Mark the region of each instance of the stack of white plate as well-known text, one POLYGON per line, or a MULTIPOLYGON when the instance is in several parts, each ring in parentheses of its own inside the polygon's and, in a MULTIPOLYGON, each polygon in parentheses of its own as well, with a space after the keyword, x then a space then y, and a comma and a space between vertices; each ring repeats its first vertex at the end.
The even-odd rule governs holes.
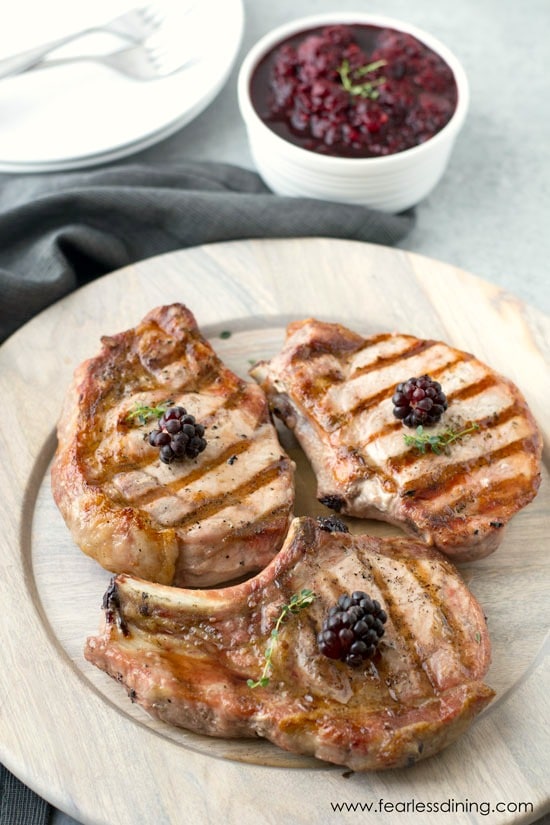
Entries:
MULTIPOLYGON (((0 172, 30 173, 79 168, 108 162, 141 150, 171 135, 195 118, 216 96, 227 80, 240 46, 244 19, 242 0, 196 0, 185 13, 181 13, 181 0, 174 0, 174 15, 170 30, 171 42, 193 61, 180 71, 162 79, 142 82, 128 78, 98 63, 82 62, 67 64, 0 80, 0 172)), ((50 0, 39 5, 33 0, 19 0, 10 5, 10 14, 0 29, 0 58, 90 25, 102 23, 140 2, 96 0, 92 3, 76 3, 72 0, 50 0)), ((109 34, 94 34, 85 39, 86 53, 94 50, 104 51, 122 46, 109 34)), ((75 54, 79 47, 73 44, 54 55, 75 54)))

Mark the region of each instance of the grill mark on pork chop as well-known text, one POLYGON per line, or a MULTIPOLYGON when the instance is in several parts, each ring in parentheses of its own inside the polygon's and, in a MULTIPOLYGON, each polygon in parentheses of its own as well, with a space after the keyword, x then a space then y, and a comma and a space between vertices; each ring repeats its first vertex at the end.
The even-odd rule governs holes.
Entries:
POLYGON ((444 623, 449 629, 447 640, 452 647, 456 657, 459 661, 463 660, 465 655, 464 651, 468 651, 469 645, 464 645, 465 637, 464 625, 457 621, 455 616, 448 608, 446 601, 439 595, 434 592, 435 589, 432 583, 430 573, 426 568, 426 564, 417 561, 411 568, 411 570, 418 581, 421 589, 423 590, 426 598, 429 591, 429 598, 436 608, 442 618, 444 623))
POLYGON ((428 340, 422 340, 418 339, 411 342, 404 342, 409 345, 401 351, 387 355, 381 354, 371 363, 356 369, 348 375, 348 380, 352 380, 374 371, 386 368, 398 362, 405 361, 430 349, 439 342, 428 340))
MULTIPOLYGON (((441 625, 441 645, 447 646, 446 658, 450 661, 450 671, 455 670, 455 679, 462 669, 463 649, 470 650, 471 642, 461 624, 455 620, 440 594, 434 576, 433 563, 410 556, 404 565, 400 558, 388 557, 382 552, 361 555, 361 561, 365 568, 362 581, 359 586, 383 604, 388 616, 387 628, 388 638, 398 640, 392 654, 382 641, 382 655, 376 654, 373 664, 373 675, 380 684, 380 690, 388 695, 394 701, 400 701, 400 692, 408 691, 413 672, 416 689, 427 699, 430 694, 437 698, 443 686, 441 672, 434 671, 430 662, 430 651, 425 651, 424 659, 421 654, 422 639, 418 640, 418 611, 426 613, 426 624, 430 626, 441 625), (408 593, 407 601, 403 602, 403 590, 408 593), (388 668, 388 657, 392 657, 391 668, 388 668), (416 630, 410 620, 413 616, 416 623, 416 630)), ((339 594, 346 589, 345 572, 338 569, 330 579, 325 575, 327 587, 317 588, 317 594, 328 603, 335 602, 339 594)), ((452 570, 449 564, 441 561, 441 566, 451 574, 452 570)), ((475 655, 470 664, 475 665, 475 655)))
MULTIPOLYGON (((407 448, 400 454, 389 459, 387 463, 388 472, 381 471, 387 479, 391 479, 393 474, 407 466, 423 461, 430 462, 430 449, 423 453, 407 448)), ((343 427, 357 416, 374 407, 379 405, 393 394, 396 385, 392 386, 366 399, 356 406, 347 414, 339 419, 338 425, 343 427)), ((495 376, 490 375, 448 394, 448 401, 470 399, 482 394, 486 390, 496 385, 497 381, 495 376)), ((366 434, 362 439, 362 446, 366 446, 391 433, 402 429, 402 423, 398 421, 391 421, 386 423, 381 427, 366 434)), ((520 406, 516 400, 507 407, 490 417, 490 421, 494 425, 505 423, 520 412, 520 406)), ((431 377, 436 377, 464 359, 457 359, 452 362, 430 372, 431 377)), ((467 421, 468 426, 477 426, 481 432, 484 425, 488 423, 488 416, 482 419, 467 421)), ((473 432, 469 438, 477 438, 480 433, 473 432)), ((491 451, 487 451, 486 456, 490 459, 492 455, 491 451)), ((498 458, 498 454, 495 449, 493 457, 498 458)), ((422 487, 422 479, 417 483, 422 487)), ((447 471, 452 473, 452 466, 447 471)))
MULTIPOLYGON (((225 464, 234 456, 239 456, 249 448, 253 442, 249 439, 242 439, 237 442, 233 442, 221 453, 212 461, 204 465, 191 470, 188 474, 181 476, 163 484, 162 487, 167 494, 176 494, 182 489, 191 484, 210 474, 220 467, 225 464)), ((159 489, 153 489, 144 492, 140 495, 132 497, 132 503, 142 506, 154 502, 159 496, 159 489)), ((147 469, 151 463, 144 463, 141 468, 147 475, 147 469)), ((253 483, 257 476, 250 479, 250 483, 253 483)), ((116 476, 110 478, 106 478, 106 481, 111 480, 116 476)), ((153 475, 150 477, 156 481, 153 475)))
MULTIPOLYGON (((177 402, 177 396, 192 394, 207 394, 215 398, 219 396, 220 370, 224 371, 223 381, 233 386, 231 393, 223 402, 223 408, 230 409, 237 407, 247 389, 247 383, 230 373, 218 362, 197 375, 190 376, 186 382, 179 384, 176 390, 172 389, 170 397, 172 401, 177 402)), ((138 386, 132 395, 125 394, 124 400, 124 407, 120 415, 120 423, 123 427, 128 425, 124 420, 137 400, 137 396, 143 396, 149 394, 159 397, 159 383, 138 386)), ((171 388, 167 387, 165 393, 169 393, 171 388)))
MULTIPOLYGON (((527 446, 526 439, 520 438, 496 446, 492 449, 481 446, 482 453, 476 457, 474 461, 469 460, 465 462, 461 460, 447 463, 444 468, 439 467, 435 473, 433 467, 426 473, 421 472, 423 465, 433 465, 431 449, 421 454, 415 449, 407 448, 407 452, 402 453, 387 460, 386 465, 391 475, 398 475, 405 469, 415 464, 418 465, 419 473, 412 479, 407 479, 407 485, 416 484, 420 487, 428 487, 436 483, 443 492, 443 484, 454 475, 470 473, 479 467, 487 465, 520 451, 526 450, 527 446)), ((480 421, 479 429, 468 434, 469 441, 485 442, 485 432, 480 421)), ((500 424, 512 419, 516 412, 507 416, 500 424)), ((469 422, 470 427, 478 422, 469 422)))
MULTIPOLYGON (((331 429, 338 429, 344 427, 357 416, 377 407, 392 397, 399 382, 395 380, 375 393, 360 400, 356 405, 337 414, 327 413, 320 404, 320 409, 331 429)), ((464 359, 454 359, 434 368, 425 367, 433 379, 437 379, 440 375, 464 359)), ((379 370, 381 365, 377 364, 371 368, 367 368, 357 375, 355 374, 345 381, 353 380, 357 377, 367 373, 379 370)), ((323 426, 321 418, 315 414, 315 410, 310 410, 311 417, 315 419, 319 426, 323 426)), ((313 396, 322 394, 323 388, 318 388, 317 392, 312 392, 313 396)), ((418 352, 412 352, 407 357, 417 356, 418 352)), ((401 356, 395 356, 395 362, 402 360, 401 356)), ((378 434, 374 433, 368 440, 375 438, 378 434)), ((430 347, 434 345, 438 342, 430 342, 430 347)))
MULTIPOLYGON (((380 353, 371 363, 355 367, 352 359, 365 349, 370 348, 375 344, 392 338, 391 334, 382 334, 369 339, 369 344, 361 346, 348 358, 347 369, 347 374, 331 365, 327 371, 315 374, 315 382, 308 385, 308 395, 312 398, 320 396, 332 384, 355 380, 371 372, 382 370, 397 362, 416 356, 438 344, 434 341, 403 338, 404 348, 388 354, 380 353)), ((307 344, 302 349, 298 348, 297 353, 293 353, 290 360, 309 360, 325 355, 335 355, 335 348, 333 342, 324 342, 317 347, 317 341, 311 351, 307 344)), ((376 404, 380 398, 393 394, 395 384, 391 384, 388 388, 365 400, 365 406, 370 406, 376 404)), ((353 409, 342 414, 338 419, 334 419, 335 424, 357 411, 353 409)))
MULTIPOLYGON (((377 430, 374 430, 362 438, 362 445, 367 446, 377 440, 403 429, 402 421, 394 420, 396 421, 388 421, 377 430)), ((413 463, 418 460, 424 455, 429 455, 429 453, 425 454, 412 452, 409 450, 398 457, 403 460, 401 466, 405 466, 408 462, 413 463)), ((482 418, 465 422, 469 425, 476 425, 481 428, 489 423, 496 423, 496 416, 486 416, 482 418)), ((504 422, 513 416, 517 411, 514 406, 512 406, 498 414, 498 423, 504 422)))
MULTIPOLYGON (((440 623, 444 629, 444 642, 449 648, 447 655, 456 661, 458 668, 461 661, 461 644, 465 641, 462 627, 453 617, 450 611, 446 608, 445 603, 432 584, 430 576, 416 559, 412 564, 408 565, 405 572, 413 577, 418 585, 418 591, 422 594, 423 604, 417 610, 423 608, 430 612, 433 622, 440 623)), ((377 584, 383 594, 384 600, 389 606, 390 615, 397 629, 398 638, 402 640, 409 656, 415 663, 418 670, 423 673, 433 692, 434 696, 438 695, 442 687, 441 681, 438 674, 434 672, 420 652, 416 634, 413 625, 410 620, 410 611, 406 605, 400 604, 393 597, 390 588, 384 578, 384 572, 381 568, 375 571, 377 584)))
MULTIPOLYGON (((506 407, 488 416, 463 422, 464 426, 477 426, 480 431, 469 434, 469 438, 477 438, 488 425, 495 426, 504 424, 515 416, 521 413, 521 406, 515 401, 506 407)), ((424 454, 413 449, 407 448, 403 453, 393 456, 387 461, 392 472, 397 471, 415 463, 430 460, 431 451, 427 450, 424 454)), ((365 435, 362 440, 362 444, 366 446, 385 436, 403 429, 402 421, 393 420, 384 423, 382 427, 365 435)), ((448 395, 449 402, 456 399, 472 398, 495 385, 495 380, 484 382, 480 390, 480 382, 476 382, 448 395)), ((434 428, 433 433, 439 432, 434 428)))
MULTIPOLYGON (((365 411, 379 405, 384 401, 393 396, 396 386, 400 381, 395 382, 395 380, 375 394, 363 399, 355 406, 346 411, 341 418, 343 424, 365 411)), ((459 363, 463 359, 454 359, 442 364, 438 367, 431 368, 427 365, 425 371, 429 371, 430 377, 437 379, 440 374, 459 363)), ((417 352, 412 352, 407 357, 417 356, 417 352)), ((430 348, 437 344, 437 342, 430 342, 430 348)), ((400 361, 401 357, 396 357, 395 362, 400 361)), ((421 349, 420 352, 425 351, 421 349)))
MULTIPOLYGON (((324 340, 321 338, 298 347, 291 356, 291 361, 295 361, 312 360, 324 355, 345 354, 349 354, 350 357, 360 352, 365 348, 364 341, 361 337, 342 329, 346 336, 341 336, 335 341, 334 337, 324 340)), ((379 343, 391 337, 390 333, 382 333, 377 335, 372 336, 371 340, 375 343, 379 343)), ((289 330, 295 325, 290 323, 289 330)))
POLYGON ((182 528, 189 524, 209 518, 221 510, 235 505, 242 502, 246 497, 272 482, 277 478, 283 465, 288 459, 280 459, 265 467, 253 477, 246 480, 246 482, 230 491, 224 491, 218 497, 210 499, 202 505, 197 506, 192 513, 178 521, 175 526, 182 528))
MULTIPOLYGON (((457 620, 442 588, 444 581, 434 577, 434 570, 446 569, 444 563, 440 567, 434 567, 433 562, 423 558, 413 558, 404 565, 393 559, 382 556, 373 556, 372 573, 389 617, 395 629, 395 636, 402 647, 401 652, 413 663, 415 672, 424 676, 424 690, 427 697, 431 690, 435 699, 445 689, 456 684, 459 679, 464 667, 476 671, 476 653, 470 626, 457 620), (438 634, 440 651, 436 651, 433 644, 426 644, 434 634, 438 634), (404 588, 410 594, 406 603, 399 595, 404 588), (421 613, 425 614, 425 629, 421 632, 422 626, 421 613), (392 595, 395 589, 397 596, 392 595)), ((382 674, 383 655, 377 665, 382 674)), ((447 575, 452 576, 452 568, 447 564, 447 575)))
MULTIPOLYGON (((440 496, 444 500, 454 487, 464 484, 467 476, 471 476, 479 469, 489 466, 493 463, 529 449, 533 452, 533 448, 529 439, 522 438, 491 449, 487 449, 473 461, 449 463, 434 473, 433 468, 428 472, 410 477, 400 494, 403 497, 412 496, 418 500, 428 500, 440 496)), ((398 490, 395 476, 408 467, 415 465, 421 470, 422 466, 432 464, 433 455, 429 449, 422 453, 404 445, 404 452, 387 459, 385 467, 377 466, 376 473, 387 490, 398 490)), ((391 422, 373 433, 362 442, 365 447, 383 436, 402 428, 401 422, 391 422)), ((491 418, 492 423, 501 425, 514 418, 519 413, 519 405, 514 403, 491 418)), ((483 425, 487 423, 487 418, 468 422, 468 426, 477 425, 480 429, 469 434, 469 439, 484 439, 483 425)), ((357 475, 364 473, 364 461, 358 461, 357 475)), ((508 483, 513 484, 513 479, 508 483)))
MULTIPOLYGON (((288 468, 289 459, 277 451, 265 440, 243 440, 232 444, 213 461, 194 469, 182 476, 161 484, 153 475, 142 473, 156 485, 152 488, 145 486, 143 493, 129 496, 132 504, 147 511, 152 522, 163 527, 185 528, 190 525, 204 522, 223 510, 250 502, 250 498, 266 487, 288 468), (236 476, 228 459, 240 456, 241 466, 236 476), (276 460, 267 461, 267 457, 276 455, 276 460), (234 485, 235 477, 241 483, 234 485)), ((282 512, 280 506, 263 511, 259 516, 264 526, 267 530, 266 521, 271 517, 278 518, 282 512)), ((136 489, 136 483, 132 479, 130 491, 136 489)))
POLYGON ((402 423, 399 421, 389 421, 377 430, 370 433, 363 438, 362 443, 365 447, 380 438, 385 436, 402 428, 402 423))
MULTIPOLYGON (((119 457, 115 468, 105 467, 104 472, 95 474, 94 483, 99 485, 109 483, 115 475, 130 470, 145 470, 151 463, 151 454, 144 454, 141 458, 133 456, 131 460, 125 461, 123 457, 119 457)), ((225 411, 236 409, 240 406, 246 394, 246 384, 239 379, 239 385, 233 393, 209 415, 200 420, 210 432, 219 420, 221 414, 225 411)), ((118 416, 119 433, 122 437, 130 432, 126 421, 128 414, 136 404, 143 404, 143 397, 146 391, 141 390, 129 399, 125 396, 124 403, 124 408, 118 416)), ((200 387, 191 389, 185 388, 179 389, 171 400, 176 404, 186 405, 185 396, 190 393, 199 394, 213 385, 210 380, 204 388, 200 387)), ((251 442, 239 436, 230 445, 226 450, 229 454, 227 458, 233 453, 240 453, 244 441, 244 449, 251 442)), ((89 459, 97 453, 103 442, 101 438, 90 443, 87 450, 83 450, 83 454, 89 459)), ((205 468, 201 468, 197 471, 202 474, 220 462, 216 462, 205 468)), ((156 421, 150 421, 148 431, 155 429, 157 425, 156 421)), ((157 404, 162 399, 153 399, 150 404, 157 404)), ((210 397, 215 400, 219 397, 211 392, 210 397)), ((155 394, 158 396, 158 388, 155 394)))
MULTIPOLYGON (((113 440, 119 445, 122 439, 132 434, 135 425, 127 420, 130 413, 139 405, 155 406, 168 400, 176 404, 186 404, 186 396, 204 393, 214 401, 224 398, 217 392, 206 392, 209 388, 216 385, 210 380, 203 385, 178 387, 176 392, 150 385, 138 387, 132 394, 126 392, 121 402, 117 405, 120 410, 115 414, 112 430, 97 429, 95 436, 91 433, 86 442, 82 444, 80 451, 83 458, 94 463, 94 458, 102 446, 113 440)), ((216 423, 216 419, 222 411, 237 408, 240 404, 246 391, 246 383, 239 378, 237 388, 204 419, 205 426, 210 427, 216 423)), ((149 456, 143 455, 141 459, 135 456, 128 461, 120 453, 117 457, 117 473, 130 469, 138 469, 146 467, 150 462, 149 456)), ((102 399, 102 403, 95 406, 92 412, 88 410, 82 412, 93 422, 95 418, 103 415, 109 399, 102 399)), ((112 471, 106 466, 103 472, 94 471, 94 483, 99 485, 111 481, 112 471)), ((149 420, 147 433, 157 427, 156 420, 149 420)))
MULTIPOLYGON (((395 629, 395 635, 399 640, 399 653, 407 658, 413 665, 416 673, 420 675, 424 684, 423 691, 424 695, 431 693, 435 695, 435 687, 428 673, 424 670, 422 661, 414 644, 414 634, 410 625, 406 620, 406 612, 400 608, 381 572, 374 564, 369 562, 370 571, 374 582, 379 592, 390 622, 395 629)), ((411 567, 415 563, 411 561, 411 567)), ((378 668, 382 670, 379 663, 378 668)))
POLYGON ((469 399, 497 385, 497 377, 489 373, 478 380, 447 393, 448 402, 460 399, 461 400, 469 399))
MULTIPOLYGON (((446 477, 441 484, 436 482, 423 486, 413 481, 410 489, 402 494, 411 502, 427 502, 440 498, 442 506, 446 508, 452 505, 453 511, 458 515, 472 502, 474 494, 477 502, 483 501, 504 503, 508 500, 514 500, 518 497, 514 482, 515 476, 492 482, 490 492, 484 495, 482 485, 475 485, 476 472, 486 470, 487 462, 480 461, 475 463, 467 473, 462 472, 450 477, 446 477), (459 487, 457 497, 453 498, 452 492, 459 487)), ((517 455, 520 450, 509 451, 503 450, 505 456, 517 455)), ((488 520, 491 514, 487 512, 488 520)), ((436 515, 438 511, 433 511, 436 515)))

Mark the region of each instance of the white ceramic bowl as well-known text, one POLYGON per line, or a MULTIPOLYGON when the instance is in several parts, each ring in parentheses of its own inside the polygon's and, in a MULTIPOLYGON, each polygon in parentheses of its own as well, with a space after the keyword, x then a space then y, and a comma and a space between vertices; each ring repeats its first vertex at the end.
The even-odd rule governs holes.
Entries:
POLYGON ((272 191, 280 195, 309 197, 370 206, 387 212, 396 213, 417 204, 434 188, 444 173, 456 138, 464 122, 469 103, 469 89, 466 75, 459 61, 447 47, 429 34, 410 24, 383 16, 351 12, 335 12, 330 14, 316 15, 294 20, 269 32, 254 45, 243 61, 238 78, 239 107, 246 126, 251 152, 258 171, 272 191), (250 80, 255 68, 266 53, 293 34, 324 25, 355 23, 388 27, 409 33, 439 54, 452 70, 458 89, 458 100, 455 112, 444 128, 424 143, 392 155, 372 158, 349 158, 328 156, 301 148, 278 136, 259 117, 250 99, 250 80))

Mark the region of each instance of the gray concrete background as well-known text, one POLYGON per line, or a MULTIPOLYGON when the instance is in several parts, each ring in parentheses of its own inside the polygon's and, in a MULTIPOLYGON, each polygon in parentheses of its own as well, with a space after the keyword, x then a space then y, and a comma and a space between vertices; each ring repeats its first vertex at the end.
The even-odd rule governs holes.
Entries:
MULTIPOLYGON (((263 33, 283 22, 307 14, 341 9, 367 11, 400 18, 427 30, 447 44, 463 63, 471 85, 471 105, 467 121, 456 145, 448 171, 430 197, 417 207, 417 227, 403 242, 401 247, 454 264, 498 285, 545 312, 550 314, 550 97, 548 64, 550 60, 550 0, 414 0, 339 0, 244 0, 246 16, 244 39, 236 67, 222 93, 199 118, 171 138, 125 161, 157 159, 169 162, 183 160, 218 160, 253 168, 237 106, 236 81, 238 66, 247 50, 263 33)), ((57 811, 53 825, 75 825, 74 820, 57 811)), ((539 821, 539 825, 550 825, 550 815, 539 821)))

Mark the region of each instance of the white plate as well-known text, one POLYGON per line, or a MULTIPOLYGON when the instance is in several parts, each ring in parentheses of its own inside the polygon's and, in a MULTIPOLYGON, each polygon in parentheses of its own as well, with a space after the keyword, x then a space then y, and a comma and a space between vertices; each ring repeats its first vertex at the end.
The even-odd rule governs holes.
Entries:
MULTIPOLYGON (((172 76, 149 82, 134 81, 94 62, 77 63, 24 74, 0 81, 0 172, 40 172, 84 167, 107 162, 141 150, 168 136, 196 117, 214 98, 227 80, 241 42, 244 17, 242 0, 197 0, 186 14, 182 14, 180 0, 173 0, 169 28, 170 43, 182 52, 198 58, 196 62, 172 76)), ((9 26, 4 23, 0 31, 0 58, 88 25, 109 19, 136 4, 125 0, 96 0, 95 4, 71 3, 66 0, 54 0, 39 7, 34 0, 21 0, 10 7, 9 26)), ((55 56, 74 54, 85 45, 87 51, 106 52, 121 45, 112 35, 96 34, 88 37, 85 44, 67 46, 55 56)))

